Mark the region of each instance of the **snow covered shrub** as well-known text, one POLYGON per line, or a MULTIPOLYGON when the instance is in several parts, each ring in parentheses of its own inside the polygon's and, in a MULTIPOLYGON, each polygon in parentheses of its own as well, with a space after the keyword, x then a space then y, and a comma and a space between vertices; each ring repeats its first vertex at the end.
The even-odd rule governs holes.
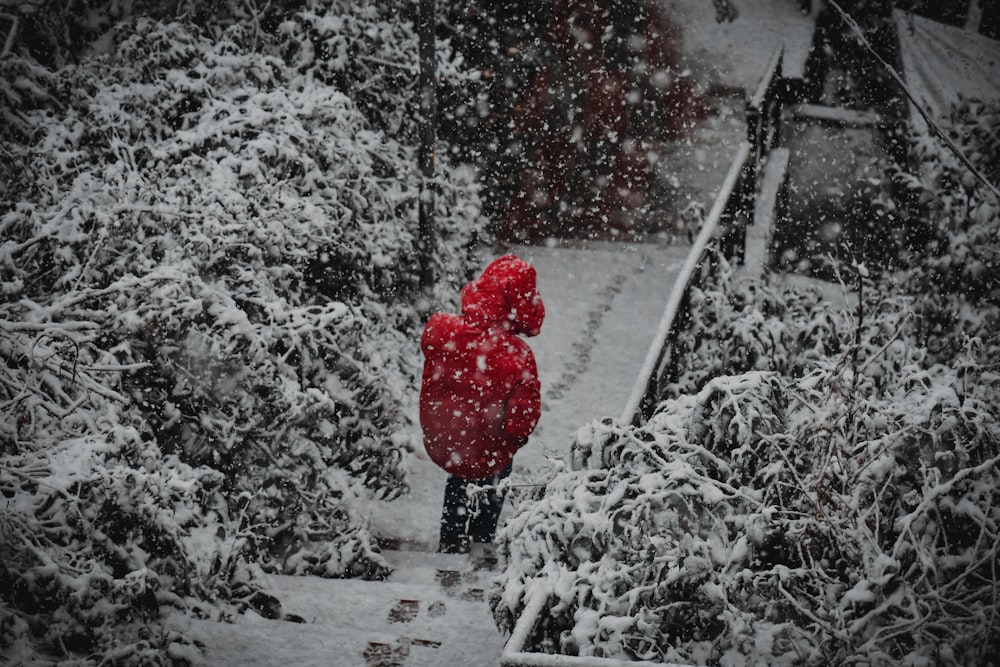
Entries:
POLYGON ((28 317, 0 322, 0 352, 4 359, 4 417, 0 431, 0 490, 5 498, 0 525, 0 650, 18 659, 102 653, 120 665, 172 664, 169 657, 187 653, 189 640, 148 627, 165 609, 185 609, 204 616, 232 613, 261 599, 246 561, 233 562, 226 572, 208 570, 213 552, 190 542, 190 532, 206 526, 212 513, 224 513, 227 505, 219 498, 225 475, 205 466, 192 466, 171 455, 165 455, 144 431, 142 412, 131 405, 114 380, 143 366, 122 364, 115 354, 94 343, 102 335, 99 323, 69 317, 42 321, 28 317))
MULTIPOLYGON (((204 28, 141 18, 114 28, 112 50, 52 73, 14 55, 0 64, 17 78, 2 84, 5 158, 0 167, 0 404, 0 489, 8 501, 0 516, 0 649, 64 660, 84 654, 122 664, 179 660, 190 647, 154 626, 168 606, 216 617, 251 607, 270 617, 281 611, 253 582, 259 569, 333 576, 383 576, 387 570, 356 504, 372 494, 393 498, 407 490, 401 466, 404 392, 416 381, 416 179, 414 149, 374 127, 345 90, 288 64, 265 32, 236 18, 204 28)), ((439 165, 437 272, 461 281, 481 220, 474 179, 442 161, 439 165)))
MULTIPOLYGON (((510 565, 490 597, 499 625, 509 628, 522 609, 527 591, 536 589, 533 578, 550 580, 550 599, 537 629, 539 649, 549 652, 704 664, 718 662, 720 637, 753 620, 729 602, 729 589, 752 592, 750 528, 768 525, 769 512, 759 506, 759 493, 738 484, 740 456, 720 455, 695 440, 701 435, 721 449, 725 443, 749 454, 759 449, 764 439, 750 427, 760 417, 764 433, 781 425, 771 417, 784 411, 776 375, 760 373, 720 380, 698 397, 686 396, 642 428, 624 427, 609 419, 581 428, 574 444, 573 471, 558 474, 547 484, 541 500, 523 507, 501 533, 501 545, 510 565), (721 417, 707 430, 701 419, 714 412, 721 417)), ((777 635, 782 628, 771 618, 759 622, 777 635)), ((781 657, 781 650, 766 656, 781 657)))
MULTIPOLYGON (((997 236, 1000 232, 1000 200, 936 136, 914 133, 911 139, 911 160, 917 173, 903 177, 918 203, 910 214, 925 222, 930 238, 927 248, 907 277, 905 285, 909 291, 922 295, 918 317, 914 322, 917 337, 937 356, 944 361, 964 348, 964 336, 978 336, 992 339, 990 349, 997 350, 996 333, 1000 324, 1000 278, 996 269, 997 236)), ((992 184, 1000 183, 1000 103, 964 98, 953 107, 951 115, 942 125, 951 140, 992 184)))
POLYGON ((679 333, 676 352, 677 380, 666 388, 666 396, 697 392, 713 377, 738 374, 756 370, 766 370, 795 375, 800 374, 804 367, 840 351, 848 323, 834 316, 822 301, 821 294, 814 290, 785 290, 762 282, 734 283, 731 267, 723 256, 719 255, 712 258, 718 267, 717 272, 707 273, 701 285, 692 289, 688 316, 679 333))
POLYGON ((992 367, 981 364, 983 341, 974 341, 951 366, 930 364, 927 352, 905 337, 912 302, 881 290, 862 277, 861 307, 844 323, 819 317, 814 297, 757 290, 733 292, 728 282, 707 286, 693 308, 722 332, 717 339, 699 341, 702 358, 713 360, 704 373, 691 365, 646 425, 631 428, 608 419, 579 429, 573 447, 572 470, 557 472, 532 502, 523 502, 498 538, 509 566, 490 594, 497 623, 508 630, 532 594, 544 593, 548 600, 532 633, 536 650, 693 664, 780 664, 979 665, 1000 653, 996 597, 1000 584, 1000 384, 992 367), (755 356, 755 369, 729 376, 718 371, 746 361, 729 355, 723 338, 738 325, 753 349, 782 351, 755 356), (753 309, 771 313, 769 326, 748 326, 753 309))
MULTIPOLYGON (((283 49, 291 67, 301 74, 334 86, 348 94, 374 127, 393 137, 416 144, 418 133, 419 74, 418 39, 414 25, 417 15, 415 3, 398 0, 370 4, 343 0, 329 2, 309 1, 280 26, 283 49)), ((447 38, 439 38, 435 42, 437 74, 444 84, 454 87, 479 77, 465 69, 463 56, 455 52, 447 38)))

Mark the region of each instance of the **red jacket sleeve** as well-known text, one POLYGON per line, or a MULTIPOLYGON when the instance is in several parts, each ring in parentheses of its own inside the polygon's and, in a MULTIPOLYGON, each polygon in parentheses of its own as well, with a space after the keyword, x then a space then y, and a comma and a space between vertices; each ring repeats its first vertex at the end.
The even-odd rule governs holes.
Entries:
POLYGON ((537 376, 537 372, 532 358, 529 368, 525 369, 524 379, 515 386, 507 401, 503 425, 504 431, 509 435, 516 438, 527 438, 534 430, 541 416, 541 407, 540 384, 537 376))

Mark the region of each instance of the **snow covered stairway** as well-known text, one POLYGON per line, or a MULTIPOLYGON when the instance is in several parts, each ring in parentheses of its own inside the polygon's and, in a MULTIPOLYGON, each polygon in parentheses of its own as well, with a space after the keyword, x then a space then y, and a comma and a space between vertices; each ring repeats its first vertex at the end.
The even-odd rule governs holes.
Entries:
POLYGON ((385 556, 395 570, 387 581, 334 580, 311 577, 270 576, 267 580, 269 592, 280 599, 285 617, 300 617, 304 622, 276 621, 254 616, 241 617, 235 625, 210 622, 194 622, 192 630, 207 647, 207 664, 214 667, 320 667, 426 667, 442 665, 499 665, 504 639, 494 624, 486 600, 492 571, 472 568, 468 556, 415 552, 386 552, 385 556))

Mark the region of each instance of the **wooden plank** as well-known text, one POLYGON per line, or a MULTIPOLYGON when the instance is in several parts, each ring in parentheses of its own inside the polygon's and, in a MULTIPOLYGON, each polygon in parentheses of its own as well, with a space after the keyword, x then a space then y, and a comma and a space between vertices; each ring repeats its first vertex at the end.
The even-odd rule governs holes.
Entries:
POLYGON ((787 175, 790 153, 787 148, 777 148, 770 153, 764 166, 754 208, 752 224, 747 229, 745 261, 737 272, 740 277, 757 279, 761 278, 768 263, 768 247, 772 236, 778 199, 787 175))
POLYGON ((884 121, 880 115, 874 112, 810 104, 797 104, 789 107, 794 117, 804 120, 809 120, 832 124, 844 127, 873 127, 882 125, 884 121))

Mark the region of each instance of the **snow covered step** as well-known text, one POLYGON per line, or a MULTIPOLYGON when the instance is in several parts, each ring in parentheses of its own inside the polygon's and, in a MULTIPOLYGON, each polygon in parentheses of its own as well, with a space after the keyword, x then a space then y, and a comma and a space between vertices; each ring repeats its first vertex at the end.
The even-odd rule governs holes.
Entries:
POLYGON ((463 664, 463 657, 450 647, 442 652, 443 645, 419 637, 416 632, 386 632, 378 628, 364 631, 322 624, 294 623, 282 621, 270 621, 257 617, 240 619, 236 624, 202 621, 192 624, 190 630, 195 638, 206 645, 205 664, 210 667, 384 667, 399 665, 415 667, 449 664, 463 664))
POLYGON ((305 622, 267 620, 252 614, 239 618, 235 625, 204 621, 189 621, 192 633, 207 646, 207 664, 220 667, 280 665, 339 667, 366 667, 454 665, 499 665, 501 651, 505 640, 495 626, 486 601, 492 571, 473 569, 467 556, 417 552, 385 552, 385 557, 395 570, 387 581, 338 580, 314 577, 270 575, 265 578, 265 590, 280 600, 285 618, 299 618, 305 622))
POLYGON ((394 570, 387 581, 432 586, 452 586, 456 578, 468 584, 474 584, 488 588, 489 579, 495 574, 490 570, 475 566, 468 555, 410 551, 383 551, 383 556, 394 570))
POLYGON ((306 623, 329 624, 362 630, 396 622, 401 618, 431 610, 432 615, 442 608, 447 609, 450 602, 463 605, 470 601, 485 601, 485 592, 474 586, 415 585, 407 583, 325 579, 312 577, 280 577, 268 577, 268 592, 280 599, 285 617, 301 617, 306 623))
POLYGON ((393 581, 407 581, 413 583, 419 583, 412 577, 424 578, 427 572, 433 572, 437 570, 468 570, 470 566, 470 557, 466 554, 450 554, 422 551, 409 551, 383 550, 382 555, 394 571, 388 580, 393 581))

